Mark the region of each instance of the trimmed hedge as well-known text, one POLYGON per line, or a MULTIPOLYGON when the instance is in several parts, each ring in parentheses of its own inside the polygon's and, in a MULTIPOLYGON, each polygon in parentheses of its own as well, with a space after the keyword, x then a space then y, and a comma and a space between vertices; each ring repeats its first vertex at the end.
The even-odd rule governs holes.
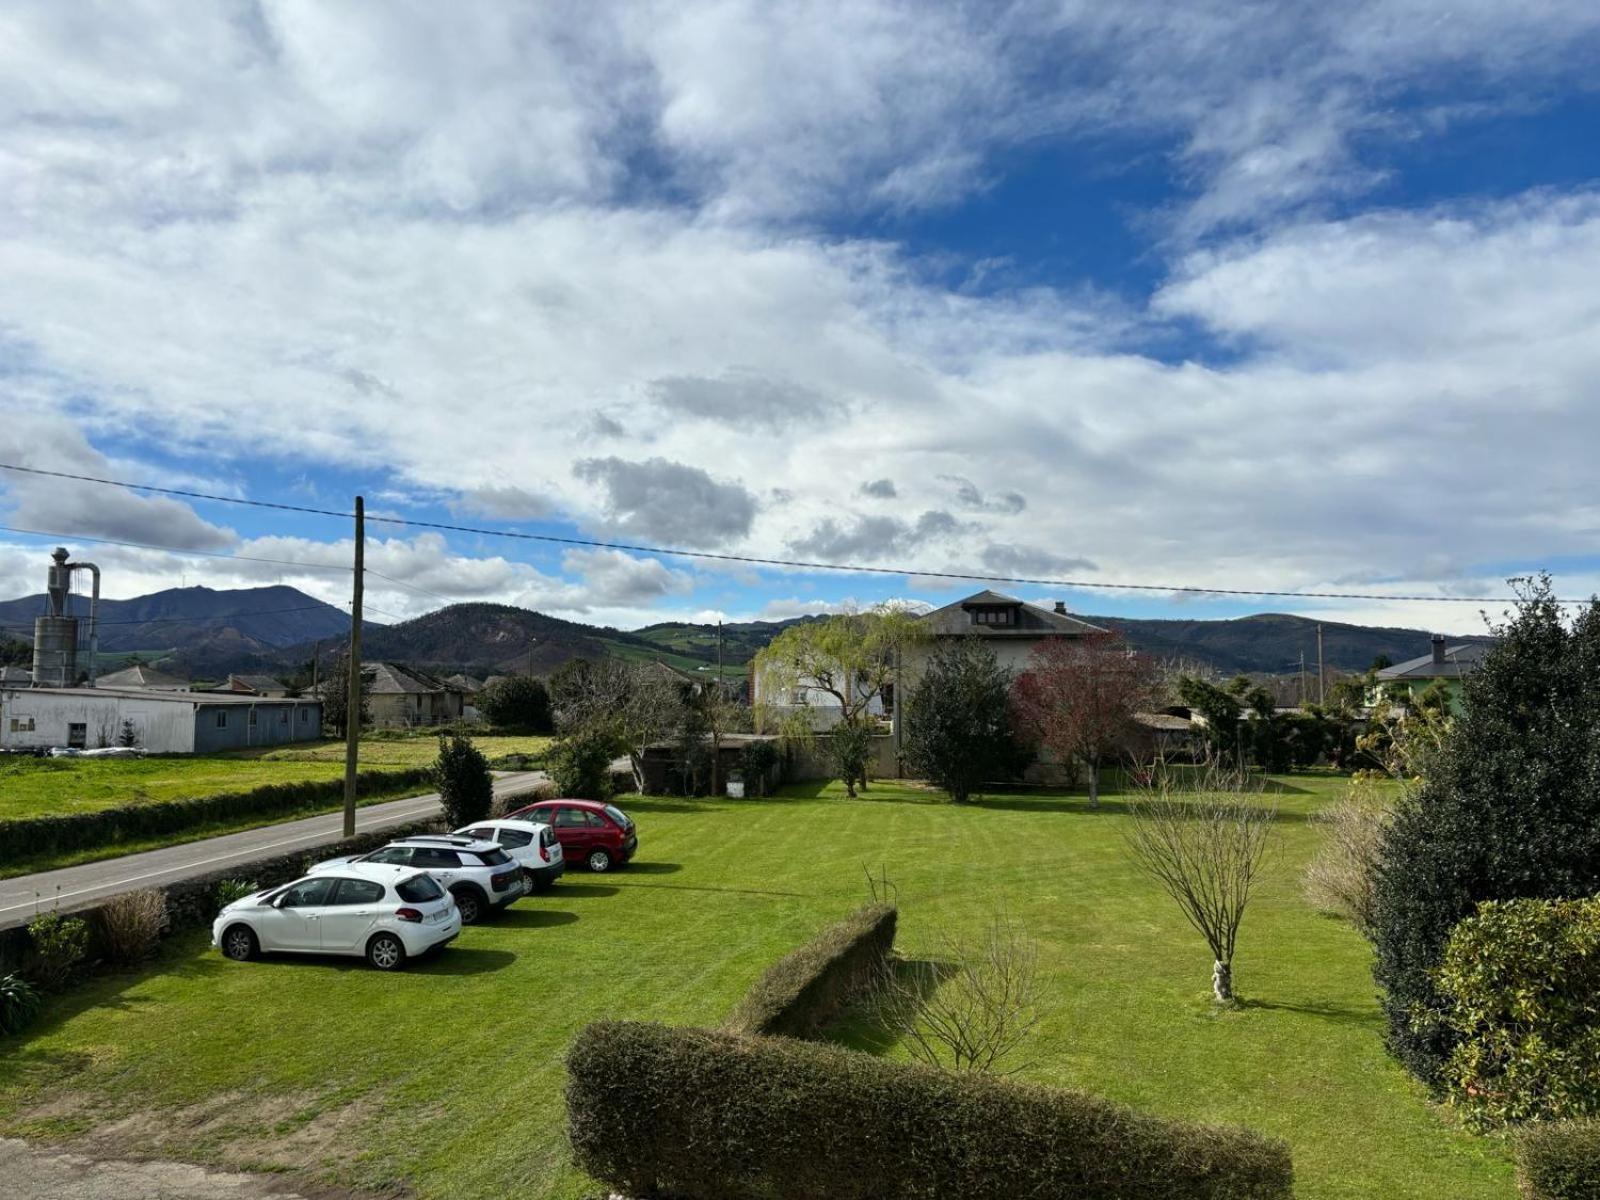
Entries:
POLYGON ((1286 1144, 1243 1130, 1162 1120, 1097 1097, 974 1074, 947 1073, 819 1044, 635 1023, 603 1022, 585 1028, 569 1053, 566 1093, 572 1146, 580 1168, 629 1196, 670 1196, 694 1200, 1011 1200, 1045 1196, 1055 1200, 1280 1200, 1292 1194, 1292 1164, 1286 1144))
POLYGON ((894 944, 898 911, 890 905, 867 905, 830 927, 765 970, 723 1025, 731 1032, 765 1036, 815 1037, 853 998, 879 978, 894 944))
MULTIPOLYGON (((248 791, 17 820, 0 821, 0 861, 13 861, 47 854, 75 852, 133 840, 183 832, 206 825, 247 818, 276 816, 334 804, 343 797, 343 778, 267 785, 248 791)), ((362 772, 357 775, 357 795, 408 787, 432 788, 431 768, 362 772)))
POLYGON ((1525 1130, 1517 1144, 1518 1186, 1525 1200, 1600 1200, 1600 1120, 1576 1120, 1532 1125, 1525 1130))

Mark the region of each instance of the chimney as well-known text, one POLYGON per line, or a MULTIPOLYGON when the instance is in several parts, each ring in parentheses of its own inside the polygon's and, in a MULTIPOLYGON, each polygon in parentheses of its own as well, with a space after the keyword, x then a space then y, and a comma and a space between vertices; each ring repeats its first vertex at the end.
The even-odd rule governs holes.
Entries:
POLYGON ((1442 635, 1434 634, 1431 641, 1432 658, 1433 664, 1444 664, 1446 660, 1446 638, 1442 635))
POLYGON ((1054 613, 1062 615, 1067 615, 1067 609, 1064 601, 1057 600, 1054 604, 1054 613))

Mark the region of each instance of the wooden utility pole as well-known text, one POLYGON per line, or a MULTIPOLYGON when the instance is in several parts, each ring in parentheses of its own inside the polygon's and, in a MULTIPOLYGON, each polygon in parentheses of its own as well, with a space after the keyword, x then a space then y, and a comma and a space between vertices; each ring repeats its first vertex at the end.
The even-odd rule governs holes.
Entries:
POLYGON ((726 695, 724 684, 724 648, 723 621, 719 618, 717 627, 718 631, 718 648, 717 652, 718 686, 719 698, 726 700, 726 695))
POLYGON ((1326 678, 1323 648, 1323 630, 1322 623, 1317 623, 1317 652, 1319 675, 1319 684, 1318 695, 1319 705, 1325 704, 1325 684, 1326 678))
POLYGON ((318 685, 321 639, 319 639, 315 642, 314 653, 311 668, 311 689, 314 696, 318 685))
POLYGON ((358 495, 355 499, 355 540, 352 603, 352 620, 345 714, 345 730, 346 742, 343 833, 346 838, 354 836, 355 824, 358 757, 361 717, 361 646, 364 569, 364 498, 358 495))

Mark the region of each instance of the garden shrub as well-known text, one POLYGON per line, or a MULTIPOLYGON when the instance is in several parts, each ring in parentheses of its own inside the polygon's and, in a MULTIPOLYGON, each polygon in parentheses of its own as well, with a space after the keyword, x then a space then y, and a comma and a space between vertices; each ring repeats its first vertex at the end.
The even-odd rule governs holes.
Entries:
POLYGON ((1366 938, 1372 939, 1376 877, 1383 834, 1393 809, 1368 781, 1353 782, 1345 796, 1312 818, 1325 829, 1322 838, 1304 874, 1305 896, 1316 910, 1348 920, 1366 938))
POLYGON ((1516 1153, 1518 1186, 1525 1200, 1600 1200, 1600 1120, 1572 1120, 1531 1125, 1519 1136, 1516 1153))
POLYGON ((216 899, 219 910, 236 901, 262 890, 257 883, 253 881, 234 878, 227 878, 216 885, 216 899))
MULTIPOLYGON (((239 819, 277 816, 335 804, 344 796, 342 778, 266 785, 249 791, 143 804, 133 804, 95 811, 0 821, 0 861, 14 861, 39 856, 74 852, 139 839, 186 832, 206 825, 239 819)), ((357 796, 385 790, 431 787, 431 770, 363 771, 357 777, 357 796)))
POLYGON ((724 1024, 729 1031, 758 1035, 780 1035, 799 1038, 813 1037, 836 1017, 851 1000, 879 980, 893 947, 898 911, 890 905, 872 904, 835 923, 767 969, 746 994, 724 1024))
POLYGON ((474 705, 494 727, 522 732, 549 733, 553 726, 551 698, 545 684, 539 679, 524 675, 503 677, 484 687, 477 695, 474 705))
POLYGON ((1498 631, 1502 639, 1463 684, 1463 706, 1429 760, 1421 786, 1401 801, 1383 841, 1376 881, 1374 911, 1375 976, 1383 991, 1390 1049, 1416 1076, 1436 1088, 1459 1035, 1443 1018, 1445 1003, 1434 980, 1452 929, 1484 900, 1579 898, 1600 892, 1600 602, 1590 602, 1569 626, 1545 578, 1526 590, 1512 621, 1498 631))
POLYGON ((56 912, 38 914, 26 927, 32 947, 29 973, 44 990, 55 990, 65 985, 75 968, 88 954, 90 933, 87 923, 80 918, 64 916, 56 912))
POLYGON ((451 733, 439 737, 439 754, 433 769, 435 785, 440 794, 447 824, 453 829, 489 817, 494 802, 493 781, 486 758, 467 736, 451 733))
POLYGON ((558 794, 563 797, 604 801, 613 794, 610 766, 616 750, 615 738, 602 732, 583 730, 562 738, 550 750, 547 759, 547 768, 558 794))
POLYGON ((1600 1115, 1600 899, 1585 900, 1485 902, 1452 933, 1436 980, 1445 1004, 1443 1018, 1456 1041, 1442 1076, 1452 1102, 1479 1128, 1529 1120, 1600 1115))
POLYGON ((37 1015, 41 1002, 37 991, 21 976, 14 974, 0 975, 0 1035, 14 1035, 21 1032, 37 1015))
POLYGON ((117 896, 104 903, 98 911, 102 947, 108 960, 114 964, 122 966, 134 965, 148 957, 153 951, 168 923, 166 898, 162 890, 145 889, 117 896))
POLYGON ((987 1200, 1046 1197, 1052 1200, 1277 1200, 1291 1196, 1292 1165, 1286 1144, 1248 1131, 1163 1120, 1090 1095, 971 1074, 954 1074, 824 1045, 649 1024, 602 1022, 582 1031, 569 1054, 566 1096, 572 1145, 579 1167, 628 1196, 668 1195, 693 1200, 923 1200, 935 1197, 987 1200))
POLYGON ((767 796, 779 758, 778 749, 772 741, 761 740, 746 743, 740 753, 740 767, 746 784, 747 796, 767 796))

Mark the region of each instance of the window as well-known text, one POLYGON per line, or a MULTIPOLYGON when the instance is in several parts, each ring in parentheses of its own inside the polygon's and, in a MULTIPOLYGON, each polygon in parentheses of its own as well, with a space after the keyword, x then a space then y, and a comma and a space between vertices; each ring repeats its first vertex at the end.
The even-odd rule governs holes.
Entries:
POLYGON ((974 624, 989 626, 1010 626, 1014 624, 1014 610, 1010 608, 977 608, 972 611, 972 620, 974 624))
POLYGON ((493 841, 495 838, 496 830, 491 827, 479 827, 466 830, 463 836, 474 838, 487 841, 493 841))
POLYGON ((444 868, 453 869, 460 866, 459 856, 453 851, 445 850, 429 847, 415 847, 412 851, 411 865, 423 868, 444 868))
POLYGON ((624 829, 630 828, 632 824, 631 820, 619 809, 613 805, 605 805, 605 812, 619 826, 624 829))
POLYGON ((389 846, 376 851, 366 856, 362 861, 393 865, 407 865, 411 860, 412 850, 407 847, 389 846))
POLYGON ((328 903, 335 905, 355 905, 376 903, 382 900, 385 890, 382 884, 373 881, 354 879, 339 879, 337 883, 337 888, 328 903))
POLYGON ((215 715, 215 727, 219 729, 227 728, 228 724, 228 714, 226 710, 222 709, 218 709, 215 715))
POLYGON ((279 710, 279 724, 288 724, 289 720, 289 711, 286 707, 279 710))
POLYGON ((83 749, 87 748, 87 723, 68 723, 68 748, 83 749))
POLYGON ((310 710, 303 707, 300 711, 300 721, 303 723, 308 723, 310 716, 310 710))
POLYGON ((587 826, 587 814, 584 810, 568 807, 561 807, 556 812, 554 825, 559 828, 582 828, 587 826))
POLYGON ((291 886, 284 894, 280 907, 285 908, 298 908, 323 906, 329 903, 329 899, 335 880, 324 877, 317 877, 304 880, 291 886))
POLYGON ((21 732, 35 732, 35 719, 29 715, 28 717, 11 717, 10 722, 10 731, 14 733, 21 732))
POLYGON ((412 903, 420 903, 438 900, 443 897, 444 892, 437 882, 427 875, 418 875, 405 880, 398 884, 395 890, 400 899, 412 903))
POLYGON ((478 859, 483 865, 492 867, 506 865, 512 861, 503 849, 496 848, 491 850, 475 852, 468 852, 470 857, 478 859))
POLYGON ((510 828, 502 828, 499 832, 499 841, 501 845, 512 848, 521 848, 529 846, 533 840, 533 834, 529 831, 510 828))

